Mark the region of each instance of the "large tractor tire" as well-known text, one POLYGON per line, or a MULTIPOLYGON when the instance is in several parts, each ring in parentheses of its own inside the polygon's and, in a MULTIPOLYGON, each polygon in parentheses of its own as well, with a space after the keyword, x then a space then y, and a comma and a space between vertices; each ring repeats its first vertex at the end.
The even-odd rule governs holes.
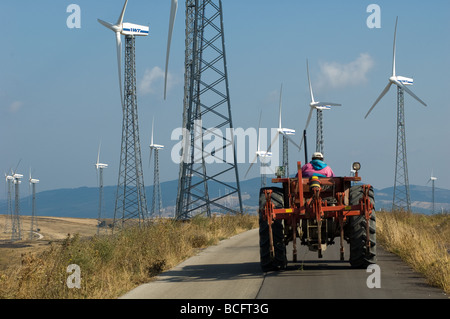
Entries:
POLYGON ((270 244, 269 227, 268 223, 264 218, 264 209, 266 202, 264 190, 267 189, 271 189, 272 191, 271 199, 275 206, 275 208, 284 208, 284 193, 282 188, 272 187, 267 188, 262 188, 260 191, 259 206, 259 227, 260 259, 260 263, 262 271, 266 272, 285 268, 287 264, 286 251, 286 247, 284 243, 284 228, 282 220, 275 220, 272 225, 272 232, 274 244, 274 255, 271 257, 270 250, 270 244))
MULTIPOLYGON (((347 226, 349 243, 350 243, 350 263, 353 268, 366 268, 371 264, 376 264, 376 222, 375 209, 374 209, 369 220, 369 235, 370 247, 369 252, 367 252, 366 245, 367 232, 366 230, 367 222, 364 215, 358 216, 352 216, 349 218, 349 222, 347 226)), ((363 189, 361 185, 351 187, 349 195, 350 205, 358 205, 363 196, 363 189)), ((372 186, 369 191, 369 196, 370 200, 374 205, 374 192, 372 186)))

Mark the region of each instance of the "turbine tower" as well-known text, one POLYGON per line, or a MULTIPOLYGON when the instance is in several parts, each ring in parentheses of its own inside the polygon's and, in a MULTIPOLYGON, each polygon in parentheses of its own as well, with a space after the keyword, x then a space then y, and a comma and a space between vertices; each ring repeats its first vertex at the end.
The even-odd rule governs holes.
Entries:
POLYGON ((119 173, 114 215, 114 228, 119 226, 122 227, 129 223, 138 223, 140 226, 148 217, 148 213, 146 197, 143 176, 140 141, 139 136, 136 85, 135 40, 136 36, 147 36, 149 33, 149 27, 123 22, 128 0, 126 0, 122 11, 115 26, 98 18, 98 22, 114 32, 116 36, 116 44, 120 91, 123 114, 121 151, 119 169, 119 173), (121 35, 125 35, 125 46, 124 91, 122 87, 122 63, 121 59, 122 49, 121 35))
POLYGON ((36 184, 40 182, 38 181, 40 180, 32 178, 31 174, 31 170, 30 168, 29 181, 30 185, 32 189, 32 211, 31 222, 29 238, 31 241, 33 238, 33 232, 37 229, 36 210, 36 184))
POLYGON ((428 184, 431 180, 432 184, 432 212, 430 213, 434 214, 435 212, 435 182, 437 179, 438 178, 433 176, 433 170, 431 173, 431 176, 427 183, 428 184))
POLYGON ((13 177, 13 181, 15 188, 15 207, 13 216, 12 221, 12 229, 11 240, 14 241, 21 240, 22 238, 21 229, 20 210, 20 206, 19 185, 21 184, 21 180, 19 180, 23 178, 23 175, 21 174, 14 173, 12 177, 13 177))
POLYGON ((159 145, 154 143, 154 118, 152 124, 152 131, 151 138, 150 151, 149 166, 152 158, 152 154, 154 154, 154 172, 153 195, 151 212, 151 216, 154 217, 157 215, 161 218, 161 211, 163 207, 162 202, 161 190, 159 174, 159 151, 165 148, 163 145, 159 145))
POLYGON ((101 143, 100 143, 98 151, 97 161, 95 165, 96 169, 98 173, 99 191, 99 203, 98 214, 97 235, 101 234, 100 233, 100 227, 104 226, 103 219, 103 209, 102 211, 103 205, 103 170, 108 167, 108 164, 100 163, 100 155, 101 143))
POLYGON ((392 74, 387 85, 380 95, 369 110, 365 117, 366 119, 377 104, 387 93, 393 84, 397 86, 397 134, 396 157, 395 175, 393 199, 392 210, 399 209, 410 211, 411 207, 407 162, 405 125, 404 102, 404 93, 405 91, 424 106, 428 106, 406 86, 413 85, 413 80, 414 79, 396 75, 396 38, 398 18, 397 16, 395 26, 393 52, 393 59, 392 74))
POLYGON ((5 180, 7 188, 7 209, 8 215, 5 220, 5 224, 4 233, 10 232, 12 223, 13 218, 12 197, 13 187, 14 183, 14 179, 12 175, 7 175, 5 172, 5 180))
POLYGON ((259 157, 260 159, 260 166, 261 184, 261 188, 266 187, 266 180, 267 170, 269 166, 268 163, 269 160, 272 156, 272 152, 264 151, 261 150, 261 136, 260 132, 261 120, 262 112, 260 112, 259 124, 257 134, 258 134, 257 141, 257 151, 255 152, 255 156, 245 175, 246 178, 248 176, 247 175, 253 165, 257 160, 259 157))
MULTIPOLYGON (((310 105, 310 110, 304 131, 306 131, 309 125, 312 115, 313 111, 316 110, 317 114, 316 139, 316 152, 320 152, 320 153, 324 154, 324 149, 323 126, 323 110, 327 110, 331 109, 331 106, 341 106, 341 104, 330 102, 321 102, 315 101, 309 72, 309 64, 307 59, 307 74, 309 86, 310 96, 311 101, 309 105, 310 105)), ((303 135, 300 145, 301 146, 305 137, 303 135)))
MULTIPOLYGON (((233 213, 242 213, 243 210, 235 148, 234 133, 224 136, 219 129, 224 129, 233 132, 233 127, 230 102, 224 38, 222 0, 186 0, 186 19, 185 84, 182 127, 186 133, 183 140, 183 154, 180 161, 179 180, 176 208, 176 219, 188 219, 195 214, 204 213, 211 217, 211 211, 214 207, 219 211, 224 210, 233 213), (231 191, 226 196, 238 198, 238 207, 228 208, 221 204, 221 198, 210 199, 209 191, 210 187, 225 187, 231 191), (223 147, 205 153, 204 140, 205 135, 213 136, 223 142, 223 147), (224 154, 223 150, 227 150, 227 158, 219 156, 224 154)), ((172 0, 169 28, 166 63, 166 71, 164 95, 166 96, 168 64, 172 34, 178 6, 178 0, 172 0)))

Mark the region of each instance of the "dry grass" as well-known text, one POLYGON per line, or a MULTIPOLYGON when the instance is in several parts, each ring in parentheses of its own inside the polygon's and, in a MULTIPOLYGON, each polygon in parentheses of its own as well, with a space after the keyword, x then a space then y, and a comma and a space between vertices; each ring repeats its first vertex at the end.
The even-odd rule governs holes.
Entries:
POLYGON ((151 281, 154 276, 163 271, 172 267, 196 253, 199 249, 215 244, 220 240, 227 238, 244 231, 257 227, 257 217, 247 215, 233 216, 207 218, 199 217, 194 218, 189 222, 178 222, 170 220, 158 220, 150 226, 125 229, 113 236, 96 236, 86 239, 77 235, 69 236, 62 241, 52 244, 49 249, 39 254, 28 254, 23 256, 21 266, 8 269, 0 273, 0 298, 31 299, 41 299, 116 298, 143 283, 151 281), (68 277, 67 268, 71 263, 80 266, 81 272, 81 288, 68 289, 66 282, 68 277))
POLYGON ((400 211, 392 212, 377 212, 377 241, 386 249, 398 255, 416 271, 423 274, 431 285, 441 288, 447 293, 450 293, 450 214, 438 214, 429 216, 420 214, 414 214, 400 211))

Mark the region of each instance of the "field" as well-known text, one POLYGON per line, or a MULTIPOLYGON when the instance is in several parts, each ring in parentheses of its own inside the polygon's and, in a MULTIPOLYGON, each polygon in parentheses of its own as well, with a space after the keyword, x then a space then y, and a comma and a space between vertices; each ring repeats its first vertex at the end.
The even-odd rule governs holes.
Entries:
POLYGON ((0 270, 4 270, 9 266, 19 266, 21 263, 21 255, 29 253, 38 253, 48 248, 51 242, 64 239, 70 234, 78 234, 83 237, 91 236, 96 234, 97 228, 96 229, 97 221, 93 219, 69 218, 47 217, 37 217, 37 228, 40 229, 38 233, 33 233, 33 241, 29 241, 31 216, 21 216, 22 241, 14 243, 10 241, 11 237, 10 222, 8 221, 6 232, 5 231, 6 215, 0 215, 0 270))

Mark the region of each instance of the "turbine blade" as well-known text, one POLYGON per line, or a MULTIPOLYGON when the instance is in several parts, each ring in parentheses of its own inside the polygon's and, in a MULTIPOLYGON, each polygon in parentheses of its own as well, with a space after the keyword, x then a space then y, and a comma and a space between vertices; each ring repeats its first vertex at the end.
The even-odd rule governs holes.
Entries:
POLYGON ((153 116, 152 122, 152 126, 151 141, 151 145, 155 144, 154 143, 154 118, 153 116))
POLYGON ((369 110, 365 117, 366 119, 368 116, 376 105, 386 94, 389 91, 390 87, 392 84, 390 81, 388 84, 382 92, 375 102, 369 110))
POLYGON ((97 161, 97 166, 99 164, 99 160, 101 145, 101 141, 99 144, 98 152, 97 161))
POLYGON ((260 131, 261 121, 262 111, 261 109, 260 114, 258 127, 257 134, 257 151, 260 151, 260 131))
POLYGON ((287 137, 288 141, 295 145, 299 150, 300 152, 301 148, 301 147, 294 142, 288 135, 284 135, 287 137))
POLYGON ((123 109, 124 107, 123 91, 122 82, 122 75, 121 71, 122 69, 122 65, 121 60, 122 62, 122 45, 121 36, 120 32, 116 32, 116 42, 117 56, 118 68, 119 82, 120 90, 121 104, 123 109))
POLYGON ((97 19, 98 22, 107 28, 115 32, 117 32, 117 26, 112 25, 112 24, 107 22, 100 19, 97 19))
POLYGON ((314 103, 314 101, 315 103, 312 89, 312 85, 310 80, 309 69, 309 64, 307 59, 307 73, 308 81, 309 85, 310 93, 311 102, 314 103))
POLYGON ((245 178, 246 178, 250 170, 256 161, 258 156, 256 154, 255 157, 253 161, 251 163, 244 177, 245 178))
POLYGON ((312 115, 314 109, 312 108, 310 108, 310 113, 309 113, 305 128, 305 130, 308 128, 312 115))
POLYGON ((316 102, 315 106, 342 106, 342 105, 337 103, 331 102, 316 102))
POLYGON ((282 93, 283 85, 281 84, 280 92, 279 107, 279 129, 283 128, 282 127, 281 119, 282 109, 282 93))
POLYGON ((302 133, 302 140, 301 138, 300 148, 301 148, 304 140, 304 136, 302 133))
POLYGON ((126 0, 122 11, 117 22, 117 25, 121 28, 122 28, 123 20, 127 5, 128 1, 129 0, 126 0))
POLYGON ((398 15, 396 18, 395 29, 394 36, 393 53, 393 61, 392 76, 396 76, 396 35, 397 31, 398 15))
POLYGON ((419 102, 425 106, 426 108, 427 104, 424 102, 418 97, 408 88, 400 82, 398 81, 396 81, 396 84, 404 89, 405 91, 419 102))
POLYGON ((168 38, 167 47, 166 57, 165 76, 164 95, 164 99, 166 99, 167 87, 168 68, 170 53, 171 44, 173 32, 178 6, 178 0, 172 0, 171 7, 169 26, 168 38))
POLYGON ((268 148, 266 152, 266 153, 270 152, 272 146, 275 142, 277 138, 278 138, 280 133, 279 134, 278 130, 275 136, 271 142, 271 143, 268 148))
POLYGON ((153 149, 151 146, 150 148, 149 163, 149 170, 151 167, 151 161, 152 157, 153 149))

